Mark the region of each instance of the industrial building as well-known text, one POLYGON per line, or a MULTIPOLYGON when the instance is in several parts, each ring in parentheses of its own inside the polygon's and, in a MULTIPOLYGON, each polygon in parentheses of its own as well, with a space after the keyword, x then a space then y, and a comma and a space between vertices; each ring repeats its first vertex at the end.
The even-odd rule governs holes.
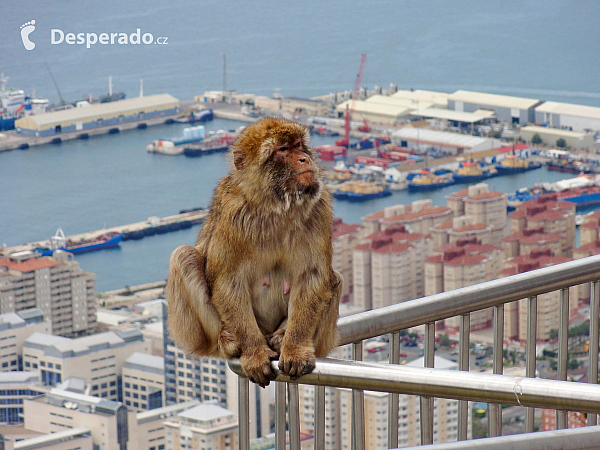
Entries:
POLYGON ((463 126, 471 126, 471 130, 474 124, 484 122, 494 118, 495 116, 493 111, 485 110, 478 110, 472 113, 461 111, 455 111, 439 108, 424 108, 412 112, 411 115, 418 118, 434 119, 456 127, 463 126))
POLYGON ((431 103, 436 108, 446 109, 448 106, 448 93, 422 90, 397 90, 391 97, 398 99, 409 100, 418 105, 418 108, 424 108, 424 103, 431 103))
POLYGON ((496 118, 502 121, 510 123, 523 124, 531 123, 535 121, 535 109, 541 102, 541 100, 525 98, 460 90, 448 96, 448 109, 463 112, 474 112, 481 109, 494 111, 496 118))
POLYGON ((112 102, 95 104, 37 115, 27 116, 16 121, 15 127, 19 133, 33 135, 39 137, 59 135, 63 133, 83 131, 101 127, 117 126, 122 123, 135 122, 174 115, 179 112, 179 100, 168 94, 160 94, 151 96, 139 97, 112 102))
POLYGON ((343 117, 347 108, 353 108, 352 117, 354 121, 366 119, 369 122, 387 125, 395 125, 399 123, 402 118, 408 116, 412 108, 398 104, 387 104, 358 100, 355 101, 350 100, 340 103, 336 108, 337 117, 343 117))
POLYGON ((600 131, 600 107, 596 107, 581 105, 547 101, 535 108, 535 123, 540 124, 546 124, 552 128, 566 129, 577 132, 596 131, 600 131))
POLYGON ((563 129, 544 127, 531 125, 522 128, 520 131, 520 137, 529 143, 536 134, 541 138, 543 144, 552 146, 556 145, 556 141, 561 138, 565 140, 566 146, 575 149, 586 148, 590 148, 594 146, 594 135, 591 133, 572 131, 563 129))
POLYGON ((281 110, 284 111, 296 114, 304 114, 312 116, 325 116, 330 110, 330 105, 321 99, 317 99, 294 97, 285 97, 281 99, 281 110))
POLYGON ((461 134, 431 130, 405 127, 398 130, 392 133, 392 142, 399 146, 414 149, 418 152, 422 152, 430 148, 449 154, 454 155, 465 153, 469 153, 494 149, 502 146, 502 142, 496 139, 484 138, 461 134))

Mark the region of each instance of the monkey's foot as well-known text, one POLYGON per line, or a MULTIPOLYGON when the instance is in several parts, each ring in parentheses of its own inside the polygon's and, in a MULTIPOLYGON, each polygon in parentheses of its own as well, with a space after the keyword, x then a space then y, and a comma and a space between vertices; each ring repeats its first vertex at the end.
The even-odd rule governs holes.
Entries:
POLYGON ((275 380, 276 376, 271 366, 271 359, 275 359, 277 355, 272 350, 267 347, 265 350, 261 350, 251 353, 242 354, 240 361, 244 372, 249 379, 263 388, 269 385, 271 380, 275 380))
POLYGON ((284 335, 285 335, 285 329, 278 329, 273 333, 266 336, 267 343, 272 350, 276 353, 278 358, 280 354, 284 335))
POLYGON ((295 346, 288 346, 283 347, 279 360, 279 368, 283 374, 292 378, 296 378, 311 373, 314 369, 316 365, 314 351, 310 348, 295 346))

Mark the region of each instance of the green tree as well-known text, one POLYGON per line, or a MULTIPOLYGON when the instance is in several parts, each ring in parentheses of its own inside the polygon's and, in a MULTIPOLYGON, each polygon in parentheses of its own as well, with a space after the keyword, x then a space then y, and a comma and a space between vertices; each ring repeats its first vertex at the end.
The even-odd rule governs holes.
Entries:
POLYGON ((532 144, 541 144, 542 142, 542 140, 539 134, 537 133, 535 133, 532 137, 532 141, 531 139, 532 144))
POLYGON ((575 359, 570 359, 567 365, 567 369, 570 370, 576 370, 579 366, 579 362, 575 359))
POLYGON ((566 143, 565 139, 561 138, 560 138, 556 140, 556 146, 560 148, 565 148, 567 144, 566 143))
POLYGON ((451 343, 451 341, 448 335, 447 334, 444 334, 440 335, 440 342, 439 342, 442 347, 449 347, 451 343))
POLYGON ((549 336, 550 340, 553 340, 558 338, 558 330, 556 329, 551 329, 549 332, 549 336))

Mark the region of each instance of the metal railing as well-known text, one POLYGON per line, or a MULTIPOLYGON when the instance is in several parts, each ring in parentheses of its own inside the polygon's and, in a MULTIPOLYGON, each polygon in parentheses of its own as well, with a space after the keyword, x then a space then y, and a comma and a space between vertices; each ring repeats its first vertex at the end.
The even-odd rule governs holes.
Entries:
MULTIPOLYGON (((420 395, 421 445, 433 444, 434 426, 433 397, 459 399, 458 418, 458 440, 466 440, 468 433, 468 401, 489 402, 488 434, 490 438, 502 435, 502 405, 520 405, 526 407, 525 433, 534 432, 534 408, 557 409, 557 429, 565 429, 567 425, 567 411, 587 411, 587 425, 597 425, 597 415, 600 411, 600 388, 598 384, 598 348, 600 289, 600 255, 577 260, 353 315, 339 320, 340 345, 352 344, 354 361, 318 359, 315 371, 293 382, 278 373, 276 392, 276 449, 285 449, 286 429, 285 387, 287 382, 289 402, 288 430, 291 450, 300 449, 298 383, 315 385, 315 449, 324 449, 325 435, 324 386, 353 389, 352 406, 352 450, 363 450, 365 446, 364 390, 390 392, 388 419, 388 448, 398 446, 398 394, 420 395), (588 383, 567 382, 569 287, 590 283, 589 365, 588 383), (559 309, 557 380, 535 379, 536 360, 537 295, 560 290, 559 309), (524 299, 527 303, 526 377, 503 376, 504 304, 524 299), (493 331, 493 374, 469 372, 470 313, 490 307, 494 308, 493 331), (434 368, 435 321, 460 316, 458 361, 460 373, 434 368), (424 368, 398 366, 399 331, 425 324, 424 343, 424 368), (389 334, 391 364, 362 363, 362 340, 389 334)), ((240 449, 249 449, 248 394, 248 380, 240 376, 239 386, 240 449)), ((520 435, 529 449, 543 448, 547 433, 520 435)), ((589 448, 584 445, 576 447, 570 436, 571 429, 553 436, 555 445, 563 440, 571 448, 589 448)), ((231 361, 230 366, 238 375, 242 374, 238 361, 231 361)))

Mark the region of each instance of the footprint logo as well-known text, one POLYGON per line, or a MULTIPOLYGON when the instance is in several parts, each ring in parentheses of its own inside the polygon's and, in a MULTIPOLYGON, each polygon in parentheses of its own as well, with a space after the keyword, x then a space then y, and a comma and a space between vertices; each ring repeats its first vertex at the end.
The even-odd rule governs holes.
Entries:
POLYGON ((29 39, 29 35, 35 30, 35 20, 30 20, 32 21, 24 23, 20 28, 21 30, 21 36, 23 44, 26 50, 31 50, 35 48, 35 44, 29 39))

